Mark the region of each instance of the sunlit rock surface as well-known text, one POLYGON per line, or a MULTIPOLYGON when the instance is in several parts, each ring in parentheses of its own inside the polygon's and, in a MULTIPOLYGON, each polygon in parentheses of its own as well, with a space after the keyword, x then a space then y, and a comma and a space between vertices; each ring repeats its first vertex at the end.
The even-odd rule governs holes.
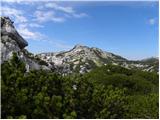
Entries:
POLYGON ((55 66, 57 71, 65 75, 67 74, 76 73, 80 73, 82 74, 88 72, 94 68, 97 67, 109 64, 118 65, 122 66, 129 69, 139 69, 145 71, 150 71, 150 72, 154 71, 158 72, 158 59, 152 60, 152 61, 148 63, 143 61, 131 61, 124 58, 118 55, 116 55, 112 53, 104 51, 98 48, 85 46, 81 45, 77 44, 79 45, 75 45, 72 50, 62 52, 50 53, 42 53, 37 55, 38 57, 47 62, 54 63, 55 66))
POLYGON ((17 53, 18 57, 26 63, 26 68, 28 72, 31 69, 45 69, 50 70, 50 68, 48 66, 44 65, 40 65, 38 60, 35 59, 34 55, 28 52, 25 48, 28 44, 26 40, 19 34, 13 24, 13 23, 9 17, 1 17, 1 30, 0 28, 1 34, 1 63, 8 60, 12 58, 12 54, 13 52, 17 53))

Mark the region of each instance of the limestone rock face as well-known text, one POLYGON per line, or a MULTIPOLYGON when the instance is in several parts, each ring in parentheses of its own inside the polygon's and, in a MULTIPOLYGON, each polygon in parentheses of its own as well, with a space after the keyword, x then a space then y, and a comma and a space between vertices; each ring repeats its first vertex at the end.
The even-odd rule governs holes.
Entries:
MULTIPOLYGON (((11 38, 15 41, 16 41, 17 45, 18 43, 19 48, 23 49, 25 47, 28 45, 27 41, 22 38, 17 31, 13 25, 13 22, 8 18, 10 17, 1 17, 1 36, 7 36, 11 38)), ((4 42, 9 39, 4 39, 3 38, 4 42)))
POLYGON ((15 52, 18 54, 19 53, 20 53, 23 48, 28 45, 27 41, 24 40, 18 33, 13 25, 13 22, 7 17, 1 17, 1 31, 0 29, 1 33, 1 63, 2 63, 7 60, 11 58, 12 57, 12 53, 15 52))
POLYGON ((46 65, 48 65, 47 63, 42 65, 38 63, 42 62, 41 60, 37 60, 33 54, 28 52, 25 48, 28 44, 26 40, 25 41, 21 35, 19 35, 19 34, 15 28, 12 21, 7 17, 1 17, 1 30, 0 28, 1 34, 1 60, 0 62, 3 63, 3 62, 8 60, 13 57, 12 56, 13 52, 17 53, 18 57, 23 61, 25 62, 27 71, 29 71, 31 69, 43 69, 50 70, 50 68, 46 65))

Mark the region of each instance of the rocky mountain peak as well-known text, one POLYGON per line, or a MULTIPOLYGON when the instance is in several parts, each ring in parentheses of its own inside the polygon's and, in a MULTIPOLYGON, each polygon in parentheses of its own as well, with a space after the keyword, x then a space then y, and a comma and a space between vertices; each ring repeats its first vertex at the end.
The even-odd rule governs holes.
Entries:
POLYGON ((154 62, 154 66, 147 63, 141 62, 142 61, 137 62, 133 61, 130 61, 118 55, 112 54, 114 53, 107 52, 95 47, 90 47, 78 44, 71 49, 72 50, 62 52, 58 52, 50 54, 46 53, 36 55, 41 59, 49 63, 53 63, 55 65, 56 69, 59 73, 66 74, 70 74, 75 72, 82 73, 82 74, 88 72, 95 67, 109 64, 120 65, 127 68, 131 69, 133 68, 137 69, 141 69, 145 71, 152 71, 156 70, 157 72, 157 63, 155 64, 154 62))
POLYGON ((77 72, 82 73, 88 72, 93 68, 96 66, 101 66, 105 64, 114 62, 115 61, 124 60, 124 59, 116 55, 109 53, 97 48, 90 48, 90 47, 78 44, 74 46, 74 48, 68 51, 56 53, 52 53, 52 55, 47 54, 49 53, 38 54, 37 56, 38 56, 43 60, 50 63, 50 62, 55 64, 54 65, 58 68, 56 69, 61 73, 68 74, 73 72, 77 72))
POLYGON ((89 47, 79 44, 77 44, 72 48, 75 49, 80 49, 89 48, 89 47))

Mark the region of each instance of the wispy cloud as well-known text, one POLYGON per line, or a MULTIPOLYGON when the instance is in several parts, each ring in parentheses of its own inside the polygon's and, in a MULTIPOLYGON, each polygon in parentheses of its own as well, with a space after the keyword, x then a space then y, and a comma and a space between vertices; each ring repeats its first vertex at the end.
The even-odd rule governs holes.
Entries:
POLYGON ((6 6, 1 6, 1 16, 10 16, 15 18, 15 22, 17 23, 21 23, 26 22, 28 21, 26 17, 23 16, 24 13, 20 10, 17 10, 17 9, 6 6))
POLYGON ((26 39, 37 40, 41 41, 41 40, 45 39, 45 35, 42 34, 38 32, 35 32, 28 28, 28 24, 19 24, 17 28, 17 31, 26 39))
POLYGON ((148 21, 149 26, 150 25, 154 25, 158 22, 156 18, 150 18, 148 21))
POLYGON ((45 26, 35 23, 29 23, 28 26, 30 27, 43 28, 45 26))
POLYGON ((63 12, 65 16, 66 15, 67 15, 71 17, 78 18, 86 17, 89 16, 85 13, 81 13, 80 11, 80 13, 76 11, 73 7, 69 6, 63 6, 57 3, 53 2, 49 2, 44 5, 46 8, 50 8, 60 12, 63 12))
POLYGON ((26 18, 28 17, 25 17, 25 12, 19 9, 17 9, 7 6, 2 6, 1 9, 1 16, 8 16, 12 19, 13 19, 16 25, 18 31, 24 38, 28 40, 28 39, 33 40, 40 40, 45 37, 44 36, 44 35, 38 32, 35 32, 30 29, 30 28, 37 27, 41 27, 43 26, 36 23, 32 23, 29 19, 26 18))
POLYGON ((66 20, 62 17, 57 17, 54 12, 55 11, 43 11, 37 10, 36 12, 35 10, 34 16, 35 14, 35 19, 33 19, 39 22, 46 22, 50 21, 57 22, 63 22, 66 20))
POLYGON ((27 40, 31 40, 44 41, 53 45, 54 47, 59 48, 67 49, 73 47, 65 43, 61 42, 58 40, 54 40, 50 38, 40 31, 38 30, 45 28, 44 23, 50 22, 59 23, 59 24, 64 22, 70 19, 77 19, 89 16, 86 13, 78 11, 74 7, 69 5, 61 4, 61 2, 57 2, 50 0, 2 0, 3 3, 1 7, 1 11, 0 15, 3 16, 8 16, 14 21, 17 31, 27 40), (33 12, 32 14, 28 12, 31 7, 33 12), (20 6, 22 5, 23 6, 24 4, 25 8, 24 9, 20 6), (29 6, 28 8, 26 7, 29 6))
POLYGON ((87 17, 89 16, 85 13, 82 13, 78 14, 74 14, 72 15, 76 18, 80 18, 87 17))
MULTIPOLYGON (((3 2, 8 3, 12 3, 25 4, 30 4, 36 2, 38 2, 38 0, 0 0, 3 2)), ((43 1, 44 1, 45 0, 43 0, 43 1)))
POLYGON ((75 11, 72 7, 64 7, 57 4, 53 2, 48 2, 50 3, 46 3, 45 6, 45 7, 50 8, 54 8, 52 9, 58 10, 63 12, 68 13, 70 14, 71 12, 71 14, 76 12, 75 11))
MULTIPOLYGON (((76 18, 81 18, 89 16, 86 14, 88 13, 78 12, 74 9, 74 8, 70 6, 66 6, 56 2, 52 1, 47 1, 41 0, 43 1, 38 2, 35 0, 2 0, 2 2, 6 3, 10 3, 23 4, 30 5, 32 2, 32 5, 36 5, 34 7, 38 8, 35 10, 33 10, 33 14, 32 16, 33 20, 35 20, 41 23, 44 22, 52 21, 55 22, 63 22, 67 20, 67 19, 76 18)), ((27 22, 28 21, 23 12, 21 11, 23 10, 19 10, 16 8, 12 8, 8 6, 2 6, 1 11, 3 15, 14 16, 15 20, 16 23, 25 22, 27 22)), ((36 24, 35 27, 37 27, 36 24)))
POLYGON ((17 29, 22 36, 26 39, 41 40, 38 38, 42 38, 42 35, 41 34, 37 32, 33 32, 31 31, 27 28, 22 28, 24 29, 19 28, 17 29))

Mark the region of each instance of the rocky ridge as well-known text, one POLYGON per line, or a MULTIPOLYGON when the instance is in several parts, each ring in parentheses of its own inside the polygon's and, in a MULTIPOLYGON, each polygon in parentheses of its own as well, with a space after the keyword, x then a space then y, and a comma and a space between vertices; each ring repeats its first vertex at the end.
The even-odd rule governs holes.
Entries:
POLYGON ((55 66, 57 71, 64 74, 79 73, 83 73, 81 74, 88 72, 94 68, 94 67, 106 65, 108 64, 119 65, 129 69, 139 69, 145 71, 150 71, 150 72, 154 71, 158 72, 158 59, 155 59, 149 62, 143 61, 131 61, 124 58, 118 55, 116 55, 112 53, 103 51, 103 50, 94 47, 90 48, 86 46, 80 45, 76 45, 74 48, 68 51, 63 52, 49 53, 42 53, 37 55, 39 58, 49 63, 54 63, 54 67, 55 66))

